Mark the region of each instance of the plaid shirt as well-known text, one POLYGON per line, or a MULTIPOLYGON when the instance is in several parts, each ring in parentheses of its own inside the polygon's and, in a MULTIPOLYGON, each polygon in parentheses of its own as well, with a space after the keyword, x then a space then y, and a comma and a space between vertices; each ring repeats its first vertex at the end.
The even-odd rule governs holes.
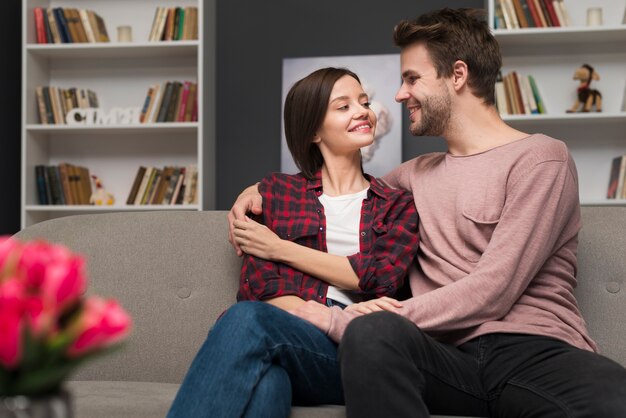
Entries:
MULTIPOLYGON (((418 248, 417 214, 412 196, 409 192, 389 188, 373 177, 366 175, 371 185, 362 205, 359 229, 360 252, 347 257, 359 280, 360 293, 367 299, 384 296, 393 296, 403 284, 408 269, 413 262, 418 248)), ((272 174, 259 183, 259 191, 263 198, 263 212, 259 220, 280 237, 311 248, 327 252, 326 239, 326 220, 323 206, 318 199, 322 192, 321 171, 311 182, 301 175, 272 174)), ((282 263, 265 260, 245 254, 243 263, 237 300, 264 300, 286 295, 294 295, 306 300, 314 300, 326 304, 327 282, 313 277, 282 263)))

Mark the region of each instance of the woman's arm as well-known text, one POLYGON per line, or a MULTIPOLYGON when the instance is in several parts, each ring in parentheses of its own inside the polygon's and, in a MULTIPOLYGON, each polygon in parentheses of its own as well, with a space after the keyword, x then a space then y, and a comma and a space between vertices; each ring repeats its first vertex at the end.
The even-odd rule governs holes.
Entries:
POLYGON ((244 221, 235 220, 233 233, 235 241, 245 253, 270 261, 284 263, 298 270, 325 281, 330 284, 344 289, 355 290, 359 289, 359 280, 347 257, 333 255, 282 239, 264 225, 246 217, 244 221))
POLYGON ((416 253, 418 244, 417 225, 417 216, 413 201, 407 193, 390 203, 385 225, 376 225, 373 231, 367 232, 376 234, 368 254, 358 253, 347 257, 332 255, 325 252, 309 248, 281 238, 268 228, 248 218, 234 222, 234 238, 244 252, 259 258, 283 263, 303 272, 343 289, 360 290, 366 293, 381 296, 393 294, 400 287, 416 253))

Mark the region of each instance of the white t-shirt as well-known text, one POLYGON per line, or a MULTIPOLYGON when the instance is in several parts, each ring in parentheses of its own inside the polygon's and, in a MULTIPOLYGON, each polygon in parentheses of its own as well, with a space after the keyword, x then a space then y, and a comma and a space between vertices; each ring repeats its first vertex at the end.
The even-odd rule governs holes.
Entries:
MULTIPOLYGON (((357 193, 347 195, 335 196, 329 196, 325 194, 319 195, 319 200, 324 208, 326 219, 326 241, 328 253, 341 256, 348 256, 360 252, 359 237, 359 229, 361 214, 362 202, 366 198, 368 189, 365 189, 357 193)), ((348 290, 340 289, 334 286, 329 285, 327 295, 327 297, 347 305, 357 302, 361 300, 360 296, 348 290)))

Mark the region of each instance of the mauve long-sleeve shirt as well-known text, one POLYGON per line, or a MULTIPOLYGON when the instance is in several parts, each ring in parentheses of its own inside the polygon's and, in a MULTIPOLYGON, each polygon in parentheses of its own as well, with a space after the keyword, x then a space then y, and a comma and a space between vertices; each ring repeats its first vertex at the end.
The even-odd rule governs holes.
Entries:
MULTIPOLYGON (((420 247, 416 264, 409 274, 413 297, 405 302, 400 314, 440 341, 458 345, 480 335, 495 333, 515 333, 549 336, 583 349, 597 351, 596 345, 588 333, 573 293, 576 283, 576 250, 581 222, 576 167, 564 143, 541 134, 537 134, 474 155, 456 156, 449 153, 433 153, 420 156, 403 164, 384 178, 391 185, 412 191, 419 216, 420 247)), ((331 325, 327 335, 339 342, 348 323, 357 314, 332 308, 331 325)))

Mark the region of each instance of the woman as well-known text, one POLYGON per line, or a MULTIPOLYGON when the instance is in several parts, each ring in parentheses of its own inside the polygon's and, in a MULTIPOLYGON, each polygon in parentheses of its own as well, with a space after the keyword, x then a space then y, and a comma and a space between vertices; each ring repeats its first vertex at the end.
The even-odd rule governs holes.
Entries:
MULTIPOLYGON (((389 189, 375 179, 362 173, 360 148, 373 142, 376 120, 357 75, 345 69, 325 68, 314 72, 294 85, 286 98, 284 119, 287 141, 294 160, 302 172, 297 175, 274 174, 264 179, 259 188, 264 198, 263 225, 251 220, 237 223, 235 234, 237 242, 245 253, 238 299, 247 302, 235 304, 217 321, 193 362, 168 416, 271 417, 288 417, 292 403, 305 405, 343 402, 336 344, 315 326, 286 312, 312 300, 331 306, 344 307, 358 301, 394 294, 400 286, 417 250, 417 217, 411 196, 402 191, 389 189)), ((383 299, 376 303, 383 305, 398 305, 393 299, 383 299)))

